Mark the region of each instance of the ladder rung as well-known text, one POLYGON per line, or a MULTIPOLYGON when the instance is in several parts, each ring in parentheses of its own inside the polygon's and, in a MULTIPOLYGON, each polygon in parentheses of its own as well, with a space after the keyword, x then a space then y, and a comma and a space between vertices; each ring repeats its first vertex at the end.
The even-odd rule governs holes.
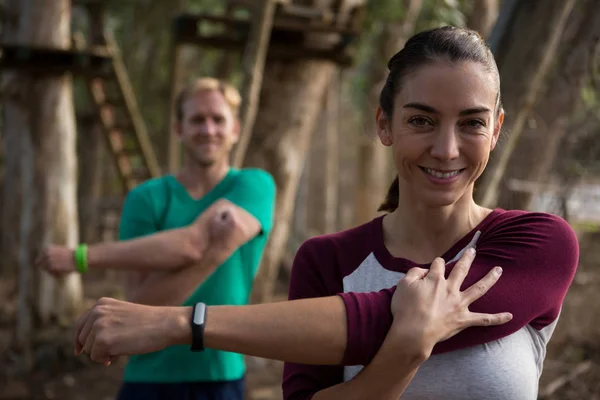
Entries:
POLYGON ((113 116, 108 116, 101 113, 101 117, 100 119, 102 124, 107 131, 115 131, 113 130, 121 131, 121 135, 127 135, 126 131, 127 132, 133 129, 133 125, 131 121, 115 121, 113 116))
POLYGON ((291 17, 303 18, 308 19, 315 19, 327 22, 331 22, 333 19, 333 13, 329 11, 313 7, 293 4, 286 4, 282 6, 281 11, 282 16, 291 17))
POLYGON ((100 99, 96 99, 95 103, 97 107, 101 107, 112 106, 116 108, 118 108, 122 107, 125 103, 124 99, 121 97, 116 96, 114 97, 104 98, 100 99))
POLYGON ((139 149, 135 148, 128 147, 124 147, 120 149, 119 149, 117 153, 117 156, 121 157, 122 156, 126 156, 130 157, 135 156, 142 157, 142 155, 139 149))
POLYGON ((139 167, 141 168, 136 168, 132 170, 132 172, 130 176, 136 179, 141 180, 146 180, 151 178, 152 177, 150 173, 147 168, 143 167, 139 167))

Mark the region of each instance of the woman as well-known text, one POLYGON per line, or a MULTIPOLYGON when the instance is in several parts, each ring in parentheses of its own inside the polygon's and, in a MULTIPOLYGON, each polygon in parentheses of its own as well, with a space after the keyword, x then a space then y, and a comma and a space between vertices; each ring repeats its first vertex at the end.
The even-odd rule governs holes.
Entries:
MULTIPOLYGON (((221 333, 217 346, 238 345, 235 350, 296 362, 285 364, 283 386, 285 399, 387 398, 426 399, 535 399, 547 343, 556 324, 564 296, 573 279, 579 257, 575 233, 564 220, 550 214, 485 209, 473 201, 474 182, 481 175, 498 140, 504 118, 501 102, 499 75, 493 56, 480 35, 470 30, 446 27, 416 34, 388 63, 390 71, 376 115, 378 134, 382 144, 391 148, 398 175, 381 210, 389 213, 359 227, 341 233, 310 239, 299 250, 294 261, 289 299, 316 299, 237 310, 241 322, 261 315, 285 319, 290 331, 272 348, 238 346, 246 339, 221 333), (444 318, 460 320, 451 310, 460 293, 486 292, 493 276, 492 267, 502 265, 503 276, 486 295, 472 303, 469 310, 480 313, 511 312, 512 319, 503 313, 496 322, 507 322, 490 327, 476 327, 456 332, 467 325, 443 325, 444 318), (473 247, 478 249, 469 274, 464 279, 461 256, 468 265, 470 255, 464 250, 473 247), (303 311, 304 304, 312 304, 319 320, 316 325, 303 311), (304 342, 294 336, 294 329, 312 338, 304 342), (286 343, 293 345, 292 355, 279 347, 286 343), (343 336, 331 347, 323 340, 343 336), (399 290, 387 289, 400 279, 399 290), (308 353, 305 359, 296 353, 308 353)), ((217 315, 233 313, 228 310, 217 310, 215 327, 228 325, 217 315)), ((90 348, 85 330, 78 340, 90 348)), ((239 326, 252 332, 260 327, 239 326)), ((273 335, 255 332, 254 338, 273 335)), ((123 354, 124 348, 109 355, 123 354)))

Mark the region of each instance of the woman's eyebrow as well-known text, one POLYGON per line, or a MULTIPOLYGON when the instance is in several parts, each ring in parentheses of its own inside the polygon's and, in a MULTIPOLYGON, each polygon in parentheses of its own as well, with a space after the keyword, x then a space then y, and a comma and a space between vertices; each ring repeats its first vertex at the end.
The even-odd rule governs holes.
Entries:
MULTIPOLYGON (((404 105, 403 104, 403 108, 411 108, 420 110, 426 112, 430 113, 439 114, 439 111, 432 107, 421 103, 412 102, 404 105)), ((481 113, 488 112, 492 112, 489 108, 483 106, 479 107, 475 107, 467 109, 460 111, 459 115, 462 116, 481 113)))

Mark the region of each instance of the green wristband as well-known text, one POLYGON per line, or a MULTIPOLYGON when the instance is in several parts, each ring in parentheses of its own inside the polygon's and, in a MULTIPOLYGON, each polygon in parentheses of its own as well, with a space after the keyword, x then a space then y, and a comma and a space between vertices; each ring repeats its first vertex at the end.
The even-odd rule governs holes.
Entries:
POLYGON ((88 246, 85 244, 81 244, 76 247, 74 254, 75 261, 76 267, 78 272, 82 274, 86 273, 88 269, 87 254, 88 246))

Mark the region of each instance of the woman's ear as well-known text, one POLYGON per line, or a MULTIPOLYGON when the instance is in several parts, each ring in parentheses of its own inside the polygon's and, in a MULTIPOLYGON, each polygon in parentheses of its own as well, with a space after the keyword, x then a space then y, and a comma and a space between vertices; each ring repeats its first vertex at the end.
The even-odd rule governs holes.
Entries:
POLYGON ((393 143, 393 139, 390 128, 390 122, 386 115, 380 107, 378 107, 376 113, 376 118, 377 134, 380 139, 381 143, 385 146, 391 146, 393 143))
POLYGON ((503 123, 505 114, 503 109, 500 109, 494 129, 492 140, 490 146, 490 151, 494 150, 497 144, 501 130, 503 123))

